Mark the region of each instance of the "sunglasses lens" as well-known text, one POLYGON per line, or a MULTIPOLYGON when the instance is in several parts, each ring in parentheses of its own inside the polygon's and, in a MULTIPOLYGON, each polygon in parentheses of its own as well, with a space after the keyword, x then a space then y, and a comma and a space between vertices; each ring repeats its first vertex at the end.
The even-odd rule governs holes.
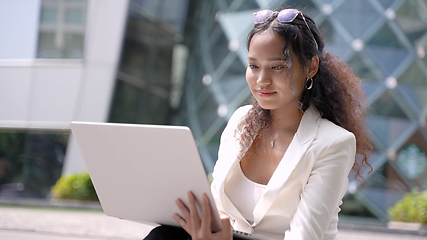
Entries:
POLYGON ((285 23, 292 22, 299 12, 295 9, 285 9, 280 12, 277 17, 278 21, 285 23))
POLYGON ((271 10, 263 10, 254 14, 254 23, 257 24, 265 22, 273 15, 273 11, 271 10))

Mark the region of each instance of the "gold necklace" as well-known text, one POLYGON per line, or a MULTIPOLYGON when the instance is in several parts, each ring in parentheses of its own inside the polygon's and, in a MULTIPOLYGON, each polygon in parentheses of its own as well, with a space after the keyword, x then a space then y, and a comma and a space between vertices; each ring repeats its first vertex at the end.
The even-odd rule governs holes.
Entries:
POLYGON ((299 124, 299 121, 298 123, 286 129, 280 133, 277 137, 273 139, 273 135, 271 133, 271 137, 270 135, 271 140, 270 144, 271 148, 274 148, 275 141, 279 138, 278 137, 282 136, 281 135, 289 130, 299 124))

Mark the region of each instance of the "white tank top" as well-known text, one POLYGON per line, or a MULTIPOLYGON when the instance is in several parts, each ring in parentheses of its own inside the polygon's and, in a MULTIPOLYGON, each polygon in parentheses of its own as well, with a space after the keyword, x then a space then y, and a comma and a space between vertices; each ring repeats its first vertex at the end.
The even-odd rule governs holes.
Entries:
POLYGON ((247 178, 244 174, 240 166, 234 168, 230 178, 225 184, 224 190, 226 194, 231 201, 246 220, 251 224, 253 223, 254 219, 253 212, 256 205, 260 199, 267 185, 260 184, 252 181, 247 178))

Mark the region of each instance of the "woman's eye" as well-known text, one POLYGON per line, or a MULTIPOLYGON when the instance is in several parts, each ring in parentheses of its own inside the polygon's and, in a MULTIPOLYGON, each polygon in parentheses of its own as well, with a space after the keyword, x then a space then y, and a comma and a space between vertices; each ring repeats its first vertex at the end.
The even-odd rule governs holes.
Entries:
POLYGON ((255 68, 259 68, 255 65, 251 64, 249 64, 249 67, 253 69, 255 68))
POLYGON ((271 68, 274 70, 279 70, 285 68, 282 66, 275 66, 271 68))

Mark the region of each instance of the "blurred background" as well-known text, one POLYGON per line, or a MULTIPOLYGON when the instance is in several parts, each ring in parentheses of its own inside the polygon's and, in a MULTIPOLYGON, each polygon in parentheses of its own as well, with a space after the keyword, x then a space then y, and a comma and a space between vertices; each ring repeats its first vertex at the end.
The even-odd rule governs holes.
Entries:
POLYGON ((348 62, 363 81, 363 88, 369 99, 370 116, 367 120, 375 148, 375 154, 369 159, 374 169, 369 175, 365 172, 366 185, 362 187, 351 177, 340 217, 351 222, 369 221, 383 223, 388 221, 387 210, 412 189, 427 190, 427 57, 427 1, 421 0, 119 0, 0 0, 0 198, 50 199, 50 189, 62 175, 83 171, 85 167, 78 149, 69 129, 69 123, 74 120, 103 122, 187 125, 193 132, 207 173, 211 172, 216 161, 220 135, 228 120, 235 109, 248 103, 250 92, 246 85, 245 74, 247 54, 246 35, 253 25, 252 14, 262 9, 279 9, 283 6, 300 9, 313 18, 324 34, 327 50, 336 54, 348 62))

